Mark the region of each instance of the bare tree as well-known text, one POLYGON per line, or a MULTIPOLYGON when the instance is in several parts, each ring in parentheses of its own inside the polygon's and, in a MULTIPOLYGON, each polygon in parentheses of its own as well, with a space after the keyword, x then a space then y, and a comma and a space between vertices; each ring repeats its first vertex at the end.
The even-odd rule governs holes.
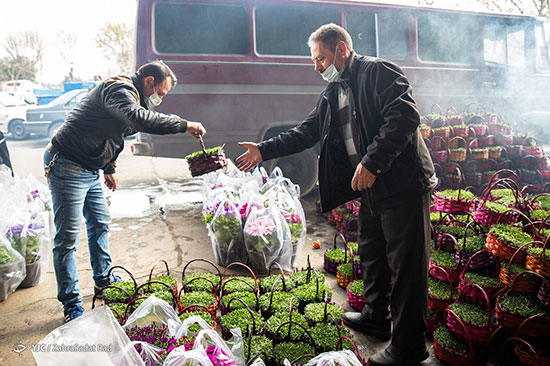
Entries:
POLYGON ((38 71, 41 69, 44 49, 43 42, 37 31, 26 31, 14 34, 8 36, 3 44, 5 50, 7 55, 3 60, 4 67, 3 69, 6 79, 13 80, 22 78, 34 80, 38 71))
POLYGON ((102 28, 101 28, 95 39, 97 45, 103 52, 106 58, 114 62, 117 66, 119 72, 128 72, 134 69, 134 29, 125 23, 115 24, 108 23, 102 28))
POLYGON ((550 0, 476 0, 488 10, 509 13, 522 14, 537 15, 543 17, 550 18, 550 0))
POLYGON ((58 33, 57 37, 58 41, 58 48, 61 56, 63 60, 69 71, 67 78, 70 80, 74 80, 73 70, 75 55, 74 53, 77 40, 77 37, 62 30, 58 33))

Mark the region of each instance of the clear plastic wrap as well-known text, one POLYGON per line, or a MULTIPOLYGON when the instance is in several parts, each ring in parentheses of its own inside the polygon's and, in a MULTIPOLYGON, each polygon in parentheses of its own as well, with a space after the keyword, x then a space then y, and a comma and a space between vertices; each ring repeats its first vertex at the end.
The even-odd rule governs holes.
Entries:
POLYGON ((356 355, 356 354, 349 350, 343 350, 341 351, 335 351, 325 352, 318 355, 309 361, 305 366, 362 366, 361 362, 356 355))
POLYGON ((0 301, 6 300, 9 294, 15 291, 25 277, 26 274, 25 269, 25 261, 19 252, 12 248, 10 244, 4 235, 0 232, 0 301))
POLYGON ((256 274, 263 274, 267 273, 272 263, 278 262, 285 271, 289 271, 292 269, 291 264, 292 248, 290 242, 290 232, 287 224, 283 217, 276 207, 271 207, 264 209, 258 209, 253 206, 248 217, 244 229, 245 243, 249 259, 249 265, 256 274))
POLYGON ((122 366, 140 366, 144 363, 127 336, 114 317, 108 307, 101 306, 86 313, 82 316, 63 325, 54 330, 40 341, 33 349, 32 353, 38 366, 78 365, 83 366, 94 366, 98 365, 107 366, 111 365, 122 366))

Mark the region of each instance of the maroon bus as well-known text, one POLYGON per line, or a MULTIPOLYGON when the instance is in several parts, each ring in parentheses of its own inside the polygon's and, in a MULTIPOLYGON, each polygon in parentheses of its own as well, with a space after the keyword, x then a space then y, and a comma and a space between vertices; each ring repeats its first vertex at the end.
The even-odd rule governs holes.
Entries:
MULTIPOLYGON (((158 110, 178 114, 185 118, 203 122, 208 130, 206 146, 224 145, 229 158, 234 158, 244 150, 237 145, 237 141, 258 141, 275 135, 299 123, 307 116, 326 84, 314 70, 307 42, 309 34, 323 24, 333 22, 343 26, 352 34, 354 48, 358 54, 376 56, 392 60, 402 67, 413 87, 413 94, 423 114, 429 113, 434 103, 446 108, 453 106, 460 111, 468 105, 477 102, 512 119, 524 119, 534 128, 550 121, 550 71, 547 24, 535 17, 455 11, 352 1, 296 0, 139 0, 137 21, 136 66, 160 58, 171 67, 178 79, 178 85, 166 97, 158 110)), ((181 135, 159 136, 139 133, 132 148, 134 154, 165 157, 182 157, 200 148, 196 142, 181 135)), ((263 163, 268 170, 277 165, 307 194, 317 181, 317 150, 309 149, 299 154, 263 163)))

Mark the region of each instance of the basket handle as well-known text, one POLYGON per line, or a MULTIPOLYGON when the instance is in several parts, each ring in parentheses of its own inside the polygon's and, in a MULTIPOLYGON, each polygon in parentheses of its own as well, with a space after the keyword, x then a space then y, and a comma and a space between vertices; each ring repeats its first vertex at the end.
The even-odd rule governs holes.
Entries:
POLYGON ((102 295, 103 293, 103 291, 110 288, 119 290, 125 294, 127 297, 129 302, 130 301, 131 301, 133 297, 133 296, 128 293, 125 289, 113 285, 110 285, 100 288, 96 294, 94 294, 92 301, 92 305, 91 309, 94 309, 95 305, 95 301, 101 293, 102 295))
POLYGON ((187 268, 190 264, 194 262, 199 261, 205 262, 211 265, 217 272, 220 278, 220 284, 223 280, 222 275, 218 267, 211 261, 206 259, 201 258, 197 258, 191 260, 184 266, 182 274, 182 281, 184 280, 185 276, 185 272, 187 268))
POLYGON ((156 266, 160 263, 164 263, 166 270, 167 276, 170 276, 170 272, 168 264, 166 260, 162 259, 161 259, 154 265, 153 266, 150 271, 148 281, 151 281, 153 272, 156 266))
POLYGON ((169 285, 164 282, 160 281, 149 281, 145 283, 136 288, 136 295, 140 294, 139 293, 139 290, 143 288, 147 285, 148 285, 150 290, 150 284, 160 284, 166 287, 171 295, 172 297, 172 306, 175 310, 178 303, 174 293, 169 285))
POLYGON ((499 357, 501 357, 507 343, 512 342, 518 342, 524 344, 535 357, 536 363, 538 365, 542 365, 538 354, 535 350, 530 343, 523 339, 518 337, 511 337, 507 339, 506 339, 504 343, 502 345, 499 352, 499 357))
POLYGON ((227 308, 230 309, 230 304, 235 300, 241 302, 249 313, 251 317, 253 325, 253 331, 256 331, 256 324, 254 314, 252 310, 250 308, 242 299, 235 297, 233 298, 231 298, 228 303, 227 308))
MULTIPOLYGON (((230 282, 233 281, 237 281, 245 283, 246 285, 250 287, 253 293, 257 292, 256 291, 256 287, 247 282, 242 278, 232 277, 234 278, 229 278, 224 281, 221 287, 221 297, 223 297, 225 285, 230 282)), ((220 300, 221 302, 221 299, 220 300)))
POLYGON ((475 235, 479 235, 480 233, 485 235, 484 229, 483 228, 480 224, 475 221, 470 221, 465 227, 463 238, 463 245, 462 250, 465 251, 466 249, 466 239, 467 237, 468 229, 472 229, 473 230, 475 235), (476 232, 475 228, 471 228, 471 226, 477 227, 478 230, 476 232))
MULTIPOLYGON (((470 263, 474 257, 475 257, 482 254, 487 254, 491 255, 491 253, 486 249, 481 249, 470 256, 463 269, 462 276, 464 277, 466 272, 469 267, 470 263)), ((496 270, 498 273, 498 266, 497 261, 493 262, 495 263, 496 270)))
POLYGON ((137 290, 138 285, 136 280, 135 278, 129 270, 124 267, 120 265, 115 265, 110 268, 107 275, 107 278, 111 278, 110 277, 114 269, 120 269, 126 272, 134 283, 134 288, 136 288, 137 290))
MULTIPOLYGON (((439 244, 440 244, 443 239, 443 238, 450 237, 453 242, 454 242, 454 247, 455 245, 456 250, 460 250, 460 247, 458 243, 456 238, 452 235, 448 233, 444 233, 440 238, 438 245, 439 244)), ((459 264, 457 262, 457 269, 459 264)))
POLYGON ((433 143, 432 141, 435 139, 441 140, 442 148, 442 149, 438 151, 443 151, 447 149, 447 142, 440 136, 435 135, 431 137, 430 141, 430 145, 434 144, 433 143))
POLYGON ((255 286, 257 289, 258 285, 258 281, 255 274, 254 273, 250 267, 243 263, 239 262, 232 262, 234 263, 230 263, 225 269, 223 273, 223 277, 225 278, 227 277, 226 273, 229 268, 233 266, 240 266, 246 269, 251 275, 254 280, 255 286))
MULTIPOLYGON (((431 275, 432 271, 435 269, 444 273, 446 277, 449 284, 450 290, 450 294, 448 300, 452 302, 453 292, 453 287, 452 283, 450 279, 450 275, 448 273, 445 268, 436 265, 429 268, 429 275, 431 275)), ((429 295, 435 298, 435 296, 432 292, 428 286, 428 291, 429 295)))
POLYGON ((289 364, 292 366, 298 366, 298 362, 305 358, 310 357, 312 358, 316 356, 313 354, 304 354, 302 355, 301 355, 295 359, 289 364))
POLYGON ((452 116, 459 115, 458 111, 457 110, 454 106, 450 106, 447 110, 445 114, 446 114, 447 117, 452 116), (452 113, 454 114, 451 114, 452 113))
POLYGON ((470 107, 473 106, 477 106, 480 104, 477 102, 474 102, 467 104, 464 108, 463 112, 466 116, 466 114, 470 114, 470 107))
POLYGON ((466 335, 466 338, 468 342, 470 353, 469 353, 471 358, 473 358, 474 352, 473 346, 470 334, 469 334, 468 330, 465 325, 461 318, 453 311, 449 308, 447 308, 443 311, 449 313, 456 318, 459 323, 462 327, 466 335))
POLYGON ((519 337, 519 333, 520 333, 523 326, 531 321, 532 321, 538 318, 544 318, 548 316, 544 313, 540 313, 531 316, 523 320, 516 331, 515 336, 518 337, 519 337))
POLYGON ((178 298, 181 297, 182 293, 185 289, 185 287, 194 281, 198 279, 204 279, 208 281, 212 285, 212 289, 215 294, 216 290, 216 286, 212 280, 204 276, 197 276, 188 280, 187 282, 183 283, 182 282, 182 286, 179 292, 178 298))
POLYGON ((524 244, 517 248, 513 255, 511 257, 509 263, 509 267, 511 271, 511 266, 516 255, 526 246, 530 245, 533 242, 527 242, 529 243, 524 243, 524 244))
POLYGON ((290 334, 291 330, 291 326, 290 324, 292 324, 296 325, 304 330, 305 334, 307 334, 310 339, 312 345, 315 345, 314 340, 311 334, 306 327, 305 327, 301 324, 295 321, 291 320, 287 321, 286 321, 279 325, 276 330, 275 333, 277 336, 279 333, 279 331, 284 325, 289 324, 289 331, 288 333, 290 334))
POLYGON ((346 336, 341 336, 337 341, 335 348, 335 351, 337 351, 341 348, 343 339, 344 340, 346 340, 353 346, 354 350, 355 353, 359 360, 362 365, 364 365, 366 364, 359 351, 357 347, 357 346, 353 340, 346 336))
POLYGON ((439 104, 433 104, 431 108, 431 114, 436 114, 441 115, 442 111, 442 110, 439 104), (436 109, 437 107, 438 113, 434 112, 435 107, 436 109))
POLYGON ((486 303, 486 305, 488 312, 488 317, 485 326, 489 326, 489 324, 492 318, 493 311, 487 292, 479 285, 475 283, 470 283, 472 284, 466 284, 463 288, 458 297, 456 301, 458 302, 463 299, 464 296, 465 298, 465 289, 471 287, 475 288, 481 292, 486 303))
POLYGON ((536 138, 532 136, 528 136, 523 140, 522 145, 523 146, 539 146, 538 142, 536 138), (530 145, 525 145, 528 144, 530 145), (533 144, 534 142, 534 145, 533 144))
POLYGON ((517 279, 521 277, 523 275, 531 275, 544 279, 541 275, 533 271, 527 270, 518 274, 514 277, 511 285, 510 286, 509 290, 513 290, 515 284, 517 279))
POLYGON ((284 274, 284 270, 283 270, 281 265, 277 262, 273 262, 269 267, 268 271, 268 275, 271 275, 271 270, 274 265, 276 265, 281 273, 281 278, 283 285, 283 291, 287 292, 286 287, 286 282, 284 274))
POLYGON ((461 148, 466 148, 468 147, 468 143, 467 142, 464 138, 459 136, 455 136, 449 140, 449 149, 451 149, 451 142, 455 140, 461 141, 463 144, 463 146, 462 147, 458 146, 457 147, 456 149, 461 148))
MULTIPOLYGON (((271 289, 270 293, 270 297, 268 309, 266 310, 271 311, 273 298, 275 290, 276 285, 279 280, 281 280, 281 278, 279 276, 274 282, 271 289)), ((284 286, 284 279, 283 281, 283 288, 284 286)), ((290 307, 291 312, 292 311, 292 307, 290 307)), ((284 291, 286 291, 285 289, 284 291)))
MULTIPOLYGON (((248 357, 249 359, 247 363, 246 362, 246 366, 250 366, 256 359, 262 355, 266 358, 264 359, 268 359, 268 357, 265 351, 260 351, 254 355, 255 356, 250 357, 251 350, 250 343, 251 343, 249 340, 248 353, 248 357)), ((250 336, 249 339, 251 339, 250 336)))

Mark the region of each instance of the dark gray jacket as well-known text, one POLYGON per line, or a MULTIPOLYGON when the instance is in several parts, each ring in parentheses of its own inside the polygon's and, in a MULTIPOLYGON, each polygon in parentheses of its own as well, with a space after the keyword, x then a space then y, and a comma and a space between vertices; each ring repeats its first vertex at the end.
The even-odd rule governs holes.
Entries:
POLYGON ((53 138, 52 143, 61 156, 77 163, 89 170, 94 171, 102 168, 107 175, 115 172, 117 158, 124 147, 124 138, 141 131, 153 134, 173 134, 187 131, 187 121, 175 115, 168 115, 148 110, 142 88, 136 74, 133 76, 119 76, 107 79, 90 91, 72 111, 67 117, 64 123, 53 138))
MULTIPOLYGON (((350 88, 352 95, 350 109, 355 148, 362 157, 361 162, 365 168, 377 176, 376 182, 367 192, 368 203, 374 213, 397 206, 402 202, 425 193, 434 188, 434 184, 430 180, 434 173, 434 167, 428 151, 419 132, 420 116, 412 96, 412 91, 408 80, 399 67, 393 63, 382 59, 356 55, 352 53, 350 60, 339 81, 346 88, 350 88)), ((329 83, 321 95, 316 106, 300 125, 259 144, 260 151, 264 160, 297 153, 320 142, 319 179, 321 205, 324 213, 344 203, 361 195, 351 189, 351 181, 356 167, 352 166, 336 123, 330 124, 338 104, 337 83, 329 83)))

